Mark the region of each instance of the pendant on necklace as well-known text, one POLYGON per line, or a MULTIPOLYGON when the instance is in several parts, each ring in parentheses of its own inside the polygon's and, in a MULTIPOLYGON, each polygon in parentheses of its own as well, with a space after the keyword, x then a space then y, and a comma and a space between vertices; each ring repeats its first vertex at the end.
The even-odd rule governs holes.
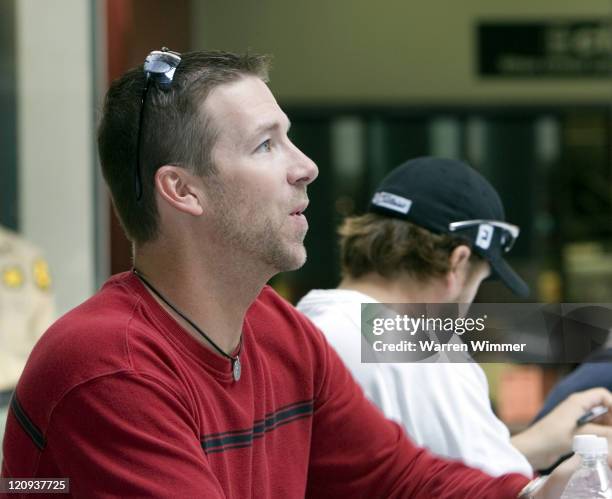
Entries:
POLYGON ((239 357, 238 356, 234 359, 232 359, 232 368, 233 378, 236 382, 240 379, 241 375, 241 365, 239 357))

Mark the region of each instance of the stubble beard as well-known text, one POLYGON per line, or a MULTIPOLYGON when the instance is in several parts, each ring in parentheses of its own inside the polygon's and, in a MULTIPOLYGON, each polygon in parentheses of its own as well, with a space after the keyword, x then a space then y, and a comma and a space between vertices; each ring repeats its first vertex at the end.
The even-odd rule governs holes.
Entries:
POLYGON ((287 226, 289 222, 289 214, 286 219, 278 221, 269 216, 263 214, 266 206, 262 205, 251 211, 245 210, 244 206, 253 206, 248 200, 230 201, 230 195, 223 191, 218 191, 216 200, 218 215, 217 223, 219 232, 227 242, 229 248, 232 253, 246 255, 245 264, 250 260, 251 264, 263 266, 270 269, 275 273, 295 270, 303 266, 306 260, 306 250, 304 244, 305 234, 289 234, 291 228, 287 226))

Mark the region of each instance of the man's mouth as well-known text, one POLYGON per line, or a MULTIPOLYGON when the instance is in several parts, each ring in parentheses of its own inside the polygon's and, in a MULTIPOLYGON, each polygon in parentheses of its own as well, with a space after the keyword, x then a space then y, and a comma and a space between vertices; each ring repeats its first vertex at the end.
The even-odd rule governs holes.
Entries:
POLYGON ((306 209, 308 205, 308 202, 304 202, 297 206, 290 214, 292 216, 299 216, 303 214, 303 213, 306 209))

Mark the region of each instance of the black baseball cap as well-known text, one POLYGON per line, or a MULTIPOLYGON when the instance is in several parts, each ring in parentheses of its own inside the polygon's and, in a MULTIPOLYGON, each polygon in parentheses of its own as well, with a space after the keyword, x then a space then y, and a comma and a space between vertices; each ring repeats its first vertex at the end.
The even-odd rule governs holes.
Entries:
POLYGON ((529 287, 503 258, 503 254, 510 250, 519 233, 519 228, 506 222, 503 205, 497 192, 486 179, 466 163, 457 160, 433 157, 422 157, 405 162, 386 176, 378 186, 371 200, 368 211, 382 215, 409 221, 434 233, 456 235, 469 242, 472 250, 487 260, 491 266, 492 276, 498 278, 517 295, 524 297, 529 296, 529 287))

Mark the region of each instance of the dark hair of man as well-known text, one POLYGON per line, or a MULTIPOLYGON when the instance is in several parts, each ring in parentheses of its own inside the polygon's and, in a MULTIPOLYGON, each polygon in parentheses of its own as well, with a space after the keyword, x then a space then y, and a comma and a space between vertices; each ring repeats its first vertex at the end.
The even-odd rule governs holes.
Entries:
POLYGON ((373 272, 383 277, 391 279, 404 272, 421 282, 446 275, 450 269, 449 256, 454 249, 461 245, 472 246, 469 242, 458 237, 445 234, 435 234, 421 227, 406 221, 382 216, 377 214, 367 214, 362 216, 346 218, 339 229, 342 275, 357 278, 373 272))
POLYGON ((151 81, 145 104, 145 111, 141 133, 140 161, 143 189, 142 199, 137 200, 135 184, 137 141, 142 94, 146 79, 142 66, 132 69, 112 84, 106 96, 102 118, 98 132, 98 145, 103 175, 109 187, 116 211, 129 240, 140 244, 154 240, 158 234, 158 215, 154 190, 154 176, 157 169, 166 164, 184 167, 196 174, 204 176, 216 173, 210 156, 216 137, 215 125, 203 111, 203 104, 210 91, 220 85, 237 81, 246 76, 254 76, 268 82, 269 57, 249 54, 241 55, 217 51, 203 51, 183 54, 169 89, 161 89, 155 81, 151 81))

